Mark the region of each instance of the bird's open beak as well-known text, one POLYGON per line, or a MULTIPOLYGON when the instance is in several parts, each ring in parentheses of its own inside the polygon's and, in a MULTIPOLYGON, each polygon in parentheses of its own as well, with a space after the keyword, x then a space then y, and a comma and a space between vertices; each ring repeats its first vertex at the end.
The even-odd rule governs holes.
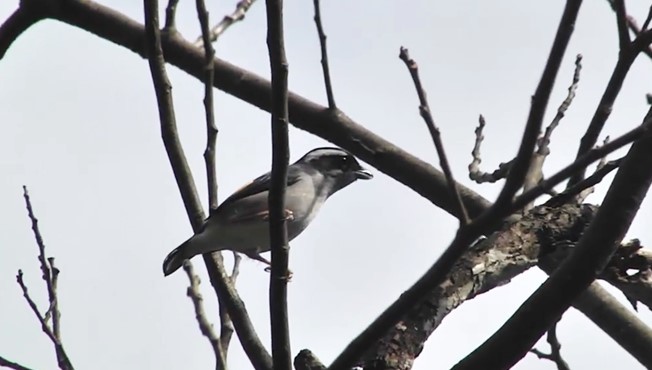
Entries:
POLYGON ((367 170, 363 169, 361 169, 354 172, 357 179, 366 180, 371 179, 373 178, 373 174, 367 170))

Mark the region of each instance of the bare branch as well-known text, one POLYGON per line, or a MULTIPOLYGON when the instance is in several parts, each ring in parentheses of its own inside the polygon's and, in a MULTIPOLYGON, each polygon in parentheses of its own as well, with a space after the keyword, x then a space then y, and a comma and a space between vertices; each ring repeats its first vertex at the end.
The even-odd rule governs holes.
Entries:
MULTIPOLYGON (((221 303, 219 308, 220 322, 220 339, 225 359, 228 357, 228 351, 234 328, 233 323, 228 313, 228 310, 221 303)), ((234 260, 231 274, 229 278, 230 285, 235 286, 239 272, 239 268, 242 257, 237 252, 232 251, 234 260)))
POLYGON ((497 201, 498 205, 493 206, 481 216, 483 221, 478 220, 459 230, 455 238, 451 244, 434 264, 421 278, 390 306, 369 326, 351 342, 339 356, 335 359, 330 368, 339 370, 349 368, 417 303, 428 291, 442 283, 454 264, 464 252, 470 244, 492 225, 504 217, 494 217, 504 211, 505 205, 511 203, 513 196, 521 185, 530 162, 552 85, 562 58, 571 35, 581 2, 576 0, 569 0, 566 5, 550 55, 549 59, 539 86, 536 91, 522 143, 517 158, 497 201))
POLYGON ((652 251, 644 250, 638 238, 626 243, 622 243, 612 258, 608 266, 600 273, 599 277, 612 285, 622 291, 635 310, 637 310, 637 302, 641 302, 652 310, 652 251))
POLYGON ((212 210, 216 209, 218 205, 217 192, 218 188, 216 176, 215 149, 216 141, 218 130, 214 119, 213 90, 212 82, 214 78, 214 67, 212 62, 214 58, 215 52, 210 40, 209 29, 209 16, 205 5, 204 0, 196 0, 196 4, 197 12, 201 27, 202 36, 204 41, 205 63, 204 98, 204 102, 207 137, 206 147, 204 153, 204 157, 206 168, 209 203, 209 209, 212 210))
POLYGON ((267 37, 271 74, 272 96, 271 126, 272 134, 272 157, 271 182, 268 200, 270 217, 269 222, 271 249, 270 300, 270 307, 272 342, 272 355, 275 370, 292 370, 292 365, 287 304, 287 284, 290 274, 288 269, 289 257, 289 250, 285 207, 286 191, 289 161, 288 112, 288 63, 285 55, 283 13, 283 0, 266 0, 267 26, 267 37))
POLYGON ((47 258, 45 252, 45 245, 38 226, 38 220, 34 213, 27 187, 23 185, 23 195, 30 220, 31 220, 32 229, 39 251, 38 258, 43 279, 45 283, 48 296, 49 307, 45 315, 41 315, 35 303, 31 299, 28 294, 27 289, 23 282, 21 269, 18 273, 17 280, 22 289, 25 298, 41 323, 43 331, 49 336, 54 345, 59 367, 63 370, 72 370, 73 367, 61 343, 60 324, 60 313, 58 306, 57 286, 59 270, 54 265, 54 257, 47 258), (52 316, 52 329, 49 328, 47 321, 52 316))
POLYGON ((216 360, 216 370, 223 370, 227 369, 226 362, 219 338, 215 333, 213 326, 209 321, 203 307, 203 298, 199 290, 200 281, 199 277, 194 272, 192 264, 187 259, 183 264, 183 268, 189 279, 190 285, 187 290, 187 296, 191 299, 195 311, 195 315, 201 332, 209 341, 214 352, 216 360))
POLYGON ((559 124, 561 120, 570 106, 576 94, 576 92, 580 78, 580 74, 582 66, 582 54, 577 54, 575 62, 575 68, 571 85, 568 88, 568 92, 567 96, 558 108, 557 112, 550 124, 546 127, 544 135, 539 140, 537 144, 538 148, 536 152, 540 155, 545 156, 550 153, 549 146, 551 136, 553 132, 559 124))
POLYGON ((441 138, 441 134, 433 119, 426 95, 420 80, 417 63, 409 57, 408 49, 401 47, 399 57, 405 64, 413 80, 420 104, 419 109, 420 113, 426 124, 438 154, 440 160, 440 164, 447 180, 450 196, 456 201, 457 209, 456 216, 462 225, 469 224, 469 216, 463 204, 461 197, 457 188, 457 184, 454 178, 448 162, 441 138))
POLYGON ((32 369, 11 361, 1 356, 0 357, 0 367, 3 367, 15 370, 32 370, 32 369))
MULTIPOLYGON (((324 107, 294 93, 289 93, 290 120, 295 126, 325 139, 345 149, 416 192, 447 212, 454 214, 456 209, 454 201, 448 195, 446 179, 440 171, 365 128, 366 124, 357 122, 343 114, 333 114, 324 107)), ((92 1, 67 1, 53 18, 84 30, 128 49, 141 56, 146 57, 145 31, 142 24, 112 9, 92 1)), ((637 358, 652 352, 648 341, 642 340, 645 336, 646 325, 633 323, 638 319, 627 311, 616 307, 618 303, 613 299, 605 300, 604 289, 598 293, 593 289, 586 295, 588 303, 581 306, 581 310, 637 358)), ((213 86, 263 110, 271 111, 271 87, 269 81, 216 57, 214 63, 216 74, 213 86)), ((198 79, 203 80, 204 53, 180 37, 168 37, 163 42, 166 57, 170 63, 198 79)), ((233 299, 225 301, 231 313, 239 314, 233 318, 239 336, 246 350, 251 350, 251 345, 259 342, 244 334, 244 328, 251 325, 244 306, 232 287, 219 278, 212 280, 217 267, 209 268, 212 282, 219 294, 222 290, 233 299)), ((489 201, 467 187, 460 185, 459 189, 471 217, 476 217, 490 207, 489 201)), ((205 261, 209 262, 210 257, 205 257, 205 261)))
MULTIPOLYGON (((627 26, 636 37, 640 36, 642 32, 646 31, 652 18, 652 5, 642 27, 639 27, 635 19, 631 16, 626 14, 627 13, 623 10, 625 14, 625 21, 627 26)), ((648 46, 640 50, 644 53, 649 57, 652 58, 652 49, 648 46)), ((611 6, 614 11, 617 11, 616 6, 616 0, 607 0, 611 6)), ((619 30, 619 37, 620 35, 620 28, 619 30)))
POLYGON ((0 61, 4 56, 9 48, 18 37, 30 27, 46 17, 44 9, 41 9, 31 6, 26 5, 32 2, 21 1, 18 9, 5 20, 5 22, 0 25, 0 61))
MULTIPOLYGON (((256 0, 240 0, 237 4, 234 12, 228 15, 224 16, 222 20, 215 26, 210 30, 210 38, 211 42, 215 42, 229 27, 235 23, 244 19, 246 13, 256 0)), ((204 42, 203 40, 203 36, 199 36, 193 44, 197 47, 201 47, 204 42)))
POLYGON ((547 338, 547 342, 548 342, 552 351, 548 354, 534 348, 529 351, 534 354, 539 358, 549 360, 555 363, 558 370, 570 370, 568 365, 561 355, 560 348, 561 350, 561 345, 558 339, 556 331, 558 322, 554 323, 548 331, 547 338))
POLYGON ((23 293, 25 299, 41 325, 42 331, 49 337, 53 344, 57 355, 58 365, 61 370, 74 370, 74 369, 62 345, 58 338, 56 338, 53 332, 46 322, 44 317, 40 312, 36 304, 30 296, 26 285, 23 280, 23 274, 22 270, 18 270, 16 279, 23 293))
POLYGON ((321 363, 321 361, 309 350, 305 349, 301 350, 294 360, 294 365, 296 370, 326 370, 326 366, 321 363))
POLYGON ((652 125, 652 119, 648 118, 640 125, 612 141, 600 147, 593 149, 552 176, 541 181, 538 186, 516 198, 508 210, 509 213, 514 212, 520 209, 533 200, 546 193, 555 186, 563 181, 573 174, 585 168, 592 163, 599 160, 610 153, 644 137, 649 136, 650 129, 652 125))
POLYGON ((315 11, 314 19, 318 33, 321 52, 321 62, 329 109, 336 109, 336 103, 335 103, 330 74, 326 42, 327 38, 324 32, 321 20, 320 1, 318 0, 314 0, 314 13, 315 11))
POLYGON ((176 10, 179 0, 168 0, 168 4, 166 8, 166 16, 165 25, 163 29, 163 33, 172 33, 177 32, 176 25, 176 10))
POLYGON ((627 52, 631 46, 631 41, 628 29, 627 28, 627 15, 624 0, 611 0, 610 2, 615 11, 616 15, 617 24, 619 40, 619 46, 621 52, 627 52))
MULTIPOLYGON (((649 47, 650 42, 652 42, 652 31, 648 30, 640 34, 632 43, 632 47, 625 52, 621 50, 618 60, 596 110, 586 131, 580 142, 577 155, 578 158, 596 145, 599 136, 613 108, 613 105, 618 95, 630 68, 639 53, 649 47)), ((585 172, 582 170, 570 178, 567 187, 571 187, 583 179, 585 172)))
POLYGON ((566 4, 548 59, 538 86, 533 96, 530 111, 519 150, 517 155, 506 179, 505 184, 495 203, 491 208, 491 212, 496 212, 510 203, 518 190, 522 186, 531 164, 531 161, 536 143, 542 124, 545 112, 556 77, 575 26, 575 21, 581 5, 581 0, 568 0, 566 4))
MULTIPOLYGON (((174 112, 171 90, 171 86, 166 74, 161 43, 162 42, 158 23, 158 0, 145 0, 145 38, 148 51, 148 59, 156 94, 163 141, 189 218, 194 231, 198 231, 202 224, 205 216, 198 198, 193 177, 188 166, 187 161, 179 140, 174 112)), ((217 252, 212 254, 207 254, 203 256, 212 284, 221 303, 225 305, 234 324, 244 350, 255 369, 272 369, 271 357, 260 341, 249 318, 244 304, 231 284, 224 270, 223 261, 221 253, 217 252)), ((176 39, 175 35, 168 35, 167 39, 176 39)), ((80 7, 83 3, 75 3, 80 7)))
MULTIPOLYGON (((458 363, 453 369, 500 368, 508 368, 521 359, 546 330, 570 305, 575 297, 588 287, 595 278, 596 272, 602 270, 626 233, 652 182, 652 136, 647 136, 633 144, 629 152, 623 161, 605 198, 594 219, 586 230, 572 253, 551 276, 516 312, 496 333, 470 355, 458 363)), ((652 109, 645 118, 652 117, 652 109)))
POLYGON ((484 139, 483 132, 485 121, 483 115, 479 115, 479 124, 475 131, 475 143, 472 152, 472 162, 468 165, 469 173, 469 178, 479 184, 486 183, 484 182, 494 183, 506 177, 513 162, 513 160, 506 163, 500 163, 498 169, 492 173, 482 172, 479 167, 481 163, 481 155, 480 151, 481 145, 484 139))
POLYGON ((566 203, 575 197, 583 193, 587 189, 601 182, 604 177, 620 166, 623 158, 614 160, 604 165, 588 178, 584 180, 547 201, 546 204, 552 206, 558 206, 566 203))

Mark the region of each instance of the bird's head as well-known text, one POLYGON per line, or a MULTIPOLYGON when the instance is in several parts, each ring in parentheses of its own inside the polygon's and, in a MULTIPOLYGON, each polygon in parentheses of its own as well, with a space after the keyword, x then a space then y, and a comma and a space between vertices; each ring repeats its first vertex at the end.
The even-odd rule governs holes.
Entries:
POLYGON ((324 176, 325 180, 333 186, 328 193, 332 194, 357 180, 367 180, 373 178, 373 174, 362 167, 354 156, 346 151, 338 148, 326 147, 311 150, 295 163, 304 165, 317 171, 324 176))

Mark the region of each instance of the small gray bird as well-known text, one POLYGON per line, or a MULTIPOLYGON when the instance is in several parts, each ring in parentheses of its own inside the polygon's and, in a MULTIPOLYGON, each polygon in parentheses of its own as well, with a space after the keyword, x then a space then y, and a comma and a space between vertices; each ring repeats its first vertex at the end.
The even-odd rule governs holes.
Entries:
MULTIPOLYGON (((222 250, 232 250, 246 255, 251 258, 270 265, 269 261, 259 254, 270 250, 268 197, 271 177, 270 173, 266 173, 237 191, 224 201, 219 207, 212 211, 199 232, 168 254, 163 263, 163 273, 167 276, 179 269, 184 261, 200 254, 222 250)), ((373 177, 370 172, 362 168, 356 159, 349 153, 341 149, 324 147, 311 150, 288 168, 285 210, 287 225, 288 240, 294 239, 308 226, 328 197, 360 178, 365 180, 373 177)))

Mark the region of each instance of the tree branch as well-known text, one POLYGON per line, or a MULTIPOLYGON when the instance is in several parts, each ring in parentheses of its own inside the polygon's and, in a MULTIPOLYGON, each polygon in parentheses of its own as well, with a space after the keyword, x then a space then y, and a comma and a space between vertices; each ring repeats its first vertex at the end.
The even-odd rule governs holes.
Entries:
POLYGON ((290 274, 288 269, 289 251, 285 207, 286 189, 289 160, 288 116, 288 64, 285 53, 284 41, 283 0, 266 0, 267 18, 267 41, 271 72, 272 98, 271 123, 273 152, 272 157, 271 184, 268 198, 270 217, 269 223, 271 247, 270 302, 270 307, 272 342, 272 354, 275 370, 292 370, 292 365, 287 304, 287 284, 290 274))
MULTIPOLYGON (((496 333, 470 355, 455 366, 456 370, 466 369, 487 368, 495 369, 508 368, 521 359, 546 330, 570 305, 573 299, 586 289, 596 277, 596 271, 603 270, 631 223, 652 182, 652 136, 648 136, 635 143, 625 158, 595 218, 589 226, 571 255, 551 276, 516 312, 496 333)), ((646 118, 652 117, 652 109, 646 118)))
POLYGON ((0 357, 0 367, 4 367, 9 368, 15 370, 32 370, 32 369, 11 361, 1 356, 0 357))
MULTIPOLYGON (((162 137, 185 207, 194 231, 199 230, 205 217, 197 195, 194 181, 178 137, 170 86, 165 70, 162 48, 162 42, 158 24, 158 5, 157 0, 145 0, 146 39, 149 52, 149 63, 158 103, 162 137)), ((233 320, 239 337, 245 351, 255 369, 272 369, 271 359, 254 330, 243 303, 230 283, 224 269, 221 253, 217 252, 210 255, 203 256, 213 286, 221 302, 225 304, 230 316, 233 320)), ((71 4, 82 5, 76 2, 71 4)), ((171 38, 177 37, 171 34, 171 38)))
POLYGON ((419 101, 419 111, 426 124, 434 144, 440 160, 440 164, 447 180, 448 187, 450 195, 456 202, 457 209, 456 216, 462 225, 469 224, 469 217, 457 188, 457 184, 454 178, 448 162, 441 138, 441 134, 433 119, 426 95, 420 80, 417 63, 409 57, 408 49, 401 47, 399 57, 405 64, 409 71, 416 89, 419 101))
POLYGON ((323 74, 329 109, 333 110, 337 109, 334 97, 330 74, 326 42, 327 38, 324 32, 321 20, 320 1, 318 0, 314 0, 314 13, 315 11, 314 19, 316 26, 320 43, 321 57, 321 62, 323 74))
POLYGON ((559 69, 571 36, 575 26, 575 22, 582 2, 581 0, 567 0, 548 59, 538 86, 532 98, 532 104, 518 153, 506 179, 505 184, 496 201, 489 211, 498 213, 502 207, 506 207, 511 202, 513 197, 522 185, 528 172, 536 143, 542 124, 545 112, 554 84, 559 69))
MULTIPOLYGON (((244 19, 246 13, 256 0, 239 0, 234 11, 234 12, 228 15, 224 16, 222 20, 215 26, 210 30, 210 41, 214 42, 231 26, 235 23, 244 19)), ((201 47, 204 42, 203 35, 198 37, 194 43, 195 47, 201 47)))
POLYGON ((199 290, 200 281, 199 277, 194 272, 192 264, 187 259, 182 266, 188 277, 190 284, 187 290, 187 295, 192 301, 197 322, 198 322, 201 333, 209 340, 215 356, 216 362, 216 370, 226 370, 227 366, 226 361, 219 337, 215 334, 213 326, 209 321, 203 307, 203 298, 199 290))
POLYGON ((22 1, 17 9, 0 26, 0 60, 4 57, 8 49, 19 36, 29 28, 41 20, 46 18, 45 9, 26 5, 32 2, 22 1))

